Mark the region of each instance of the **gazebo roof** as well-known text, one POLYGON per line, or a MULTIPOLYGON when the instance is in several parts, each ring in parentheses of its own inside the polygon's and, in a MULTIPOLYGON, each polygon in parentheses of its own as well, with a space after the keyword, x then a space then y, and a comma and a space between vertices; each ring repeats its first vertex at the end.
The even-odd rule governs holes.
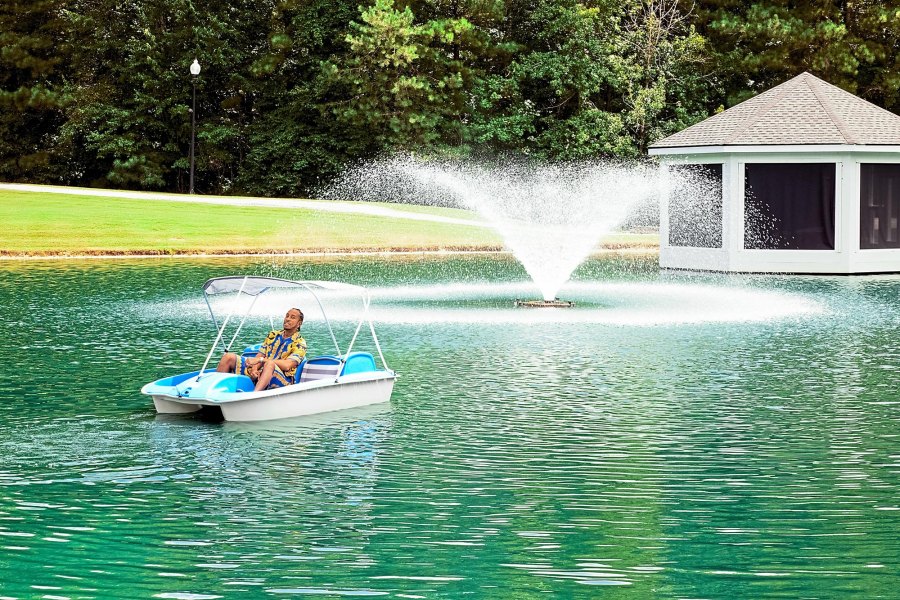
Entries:
POLYGON ((900 145, 900 117, 820 79, 805 71, 796 77, 716 115, 652 144, 650 149, 708 146, 790 145, 900 145))

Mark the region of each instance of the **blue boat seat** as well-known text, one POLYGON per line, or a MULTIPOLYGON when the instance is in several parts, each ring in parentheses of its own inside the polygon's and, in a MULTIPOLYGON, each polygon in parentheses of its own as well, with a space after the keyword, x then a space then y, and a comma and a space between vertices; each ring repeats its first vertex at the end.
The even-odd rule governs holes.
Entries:
POLYGON ((259 352, 262 345, 261 343, 246 347, 241 353, 241 356, 249 358, 255 357, 259 352))
POLYGON ((344 357, 344 367, 340 375, 347 375, 355 373, 369 372, 376 371, 376 366, 374 358, 369 352, 352 352, 344 357))

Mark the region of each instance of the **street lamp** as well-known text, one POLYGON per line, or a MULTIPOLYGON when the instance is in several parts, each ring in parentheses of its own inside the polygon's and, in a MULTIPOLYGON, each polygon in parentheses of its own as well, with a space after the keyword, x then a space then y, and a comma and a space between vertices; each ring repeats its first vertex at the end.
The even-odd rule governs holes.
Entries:
POLYGON ((190 72, 192 76, 193 90, 193 104, 191 112, 192 118, 191 142, 190 151, 190 170, 189 193, 194 195, 194 163, 196 119, 196 79, 200 72, 201 68, 197 58, 193 62, 190 66, 190 72))

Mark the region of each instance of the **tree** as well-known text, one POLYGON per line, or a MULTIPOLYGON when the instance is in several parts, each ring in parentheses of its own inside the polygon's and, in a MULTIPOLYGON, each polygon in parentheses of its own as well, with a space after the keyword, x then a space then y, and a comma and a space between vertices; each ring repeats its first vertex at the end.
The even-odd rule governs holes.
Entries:
POLYGON ((731 0, 698 0, 696 23, 699 31, 709 39, 717 55, 716 61, 721 67, 720 77, 726 84, 725 104, 731 105, 768 89, 804 71, 808 71, 834 84, 887 108, 900 109, 898 59, 900 47, 900 12, 895 3, 884 3, 877 0, 818 0, 797 3, 791 0, 758 0, 748 3, 731 0))
POLYGON ((900 112, 900 8, 875 0, 752 0, 369 0, 359 8, 354 0, 188 0, 35 0, 0 3, 0 179, 181 191, 188 187, 192 81, 187 66, 198 57, 196 189, 202 193, 306 194, 354 161, 386 151, 401 150, 459 155, 474 153, 521 153, 551 160, 642 156, 651 142, 807 70, 889 109, 900 112))
POLYGON ((705 39, 697 33, 689 21, 690 15, 681 11, 677 0, 632 0, 625 12, 623 29, 625 60, 620 63, 626 83, 625 100, 627 108, 625 119, 639 154, 645 154, 649 143, 682 129, 708 116, 708 105, 711 78, 704 73, 709 53, 705 39))
POLYGON ((843 2, 842 10, 847 27, 855 39, 853 51, 859 62, 855 75, 854 91, 862 97, 880 106, 896 112, 900 112, 900 7, 894 2, 887 3, 876 0, 858 0, 854 2, 843 2))
POLYGON ((615 2, 593 2, 588 5, 570 0, 541 0, 536 3, 515 0, 508 2, 501 35, 506 65, 498 62, 476 89, 474 113, 472 120, 473 140, 494 148, 525 152, 539 157, 571 159, 602 155, 633 154, 621 115, 622 105, 621 95, 616 92, 621 84, 619 63, 621 51, 615 2))
POLYGON ((369 129, 380 145, 389 148, 418 148, 432 146, 456 127, 466 106, 465 79, 461 60, 454 58, 457 53, 445 51, 473 31, 473 25, 465 18, 432 20, 418 25, 410 6, 398 10, 392 0, 376 0, 373 5, 362 10, 359 22, 353 22, 346 40, 349 45, 348 54, 326 65, 327 73, 333 83, 341 89, 344 100, 334 102, 333 113, 344 122, 369 129))
POLYGON ((704 41, 690 26, 674 0, 646 0, 577 2, 572 0, 545 0, 537 2, 511 2, 508 6, 506 38, 516 44, 509 67, 484 79, 474 121, 475 139, 553 159, 577 159, 595 157, 631 157, 643 155, 649 142, 708 116, 704 60, 707 53, 704 41))
POLYGON ((376 152, 378 147, 370 134, 364 128, 335 118, 333 106, 344 98, 335 96, 336 91, 322 65, 332 57, 345 55, 348 48, 346 40, 349 24, 360 13, 355 0, 287 0, 278 3, 268 26, 268 46, 250 68, 259 92, 256 108, 258 115, 247 131, 249 149, 236 185, 241 192, 265 195, 297 195, 313 191, 319 183, 336 175, 347 163, 376 152))
POLYGON ((64 40, 69 39, 65 16, 66 0, 34 0, 30 2, 0 2, 0 179, 11 181, 38 182, 65 182, 65 168, 57 163, 62 160, 54 154, 56 137, 64 119, 63 109, 67 101, 63 89, 65 65, 70 50, 64 40))
POLYGON ((232 190, 248 148, 246 130, 256 116, 255 105, 258 93, 249 67, 267 43, 268 26, 264 16, 271 13, 272 5, 248 0, 218 0, 205 3, 201 12, 191 0, 80 0, 73 21, 78 39, 95 39, 91 52, 83 52, 74 70, 79 81, 72 91, 73 100, 62 135, 74 152, 86 157, 83 178, 93 185, 186 191, 187 186, 188 152, 190 139, 191 79, 187 68, 195 57, 201 61, 202 71, 197 80, 197 190, 224 193, 232 190))

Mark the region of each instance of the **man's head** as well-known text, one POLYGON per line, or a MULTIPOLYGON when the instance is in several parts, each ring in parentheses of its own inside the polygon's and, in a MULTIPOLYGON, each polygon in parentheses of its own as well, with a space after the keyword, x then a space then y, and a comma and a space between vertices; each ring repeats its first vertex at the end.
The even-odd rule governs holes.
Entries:
POLYGON ((302 311, 298 308, 290 308, 287 312, 284 318, 283 325, 284 330, 294 331, 300 328, 303 322, 304 318, 302 311))

